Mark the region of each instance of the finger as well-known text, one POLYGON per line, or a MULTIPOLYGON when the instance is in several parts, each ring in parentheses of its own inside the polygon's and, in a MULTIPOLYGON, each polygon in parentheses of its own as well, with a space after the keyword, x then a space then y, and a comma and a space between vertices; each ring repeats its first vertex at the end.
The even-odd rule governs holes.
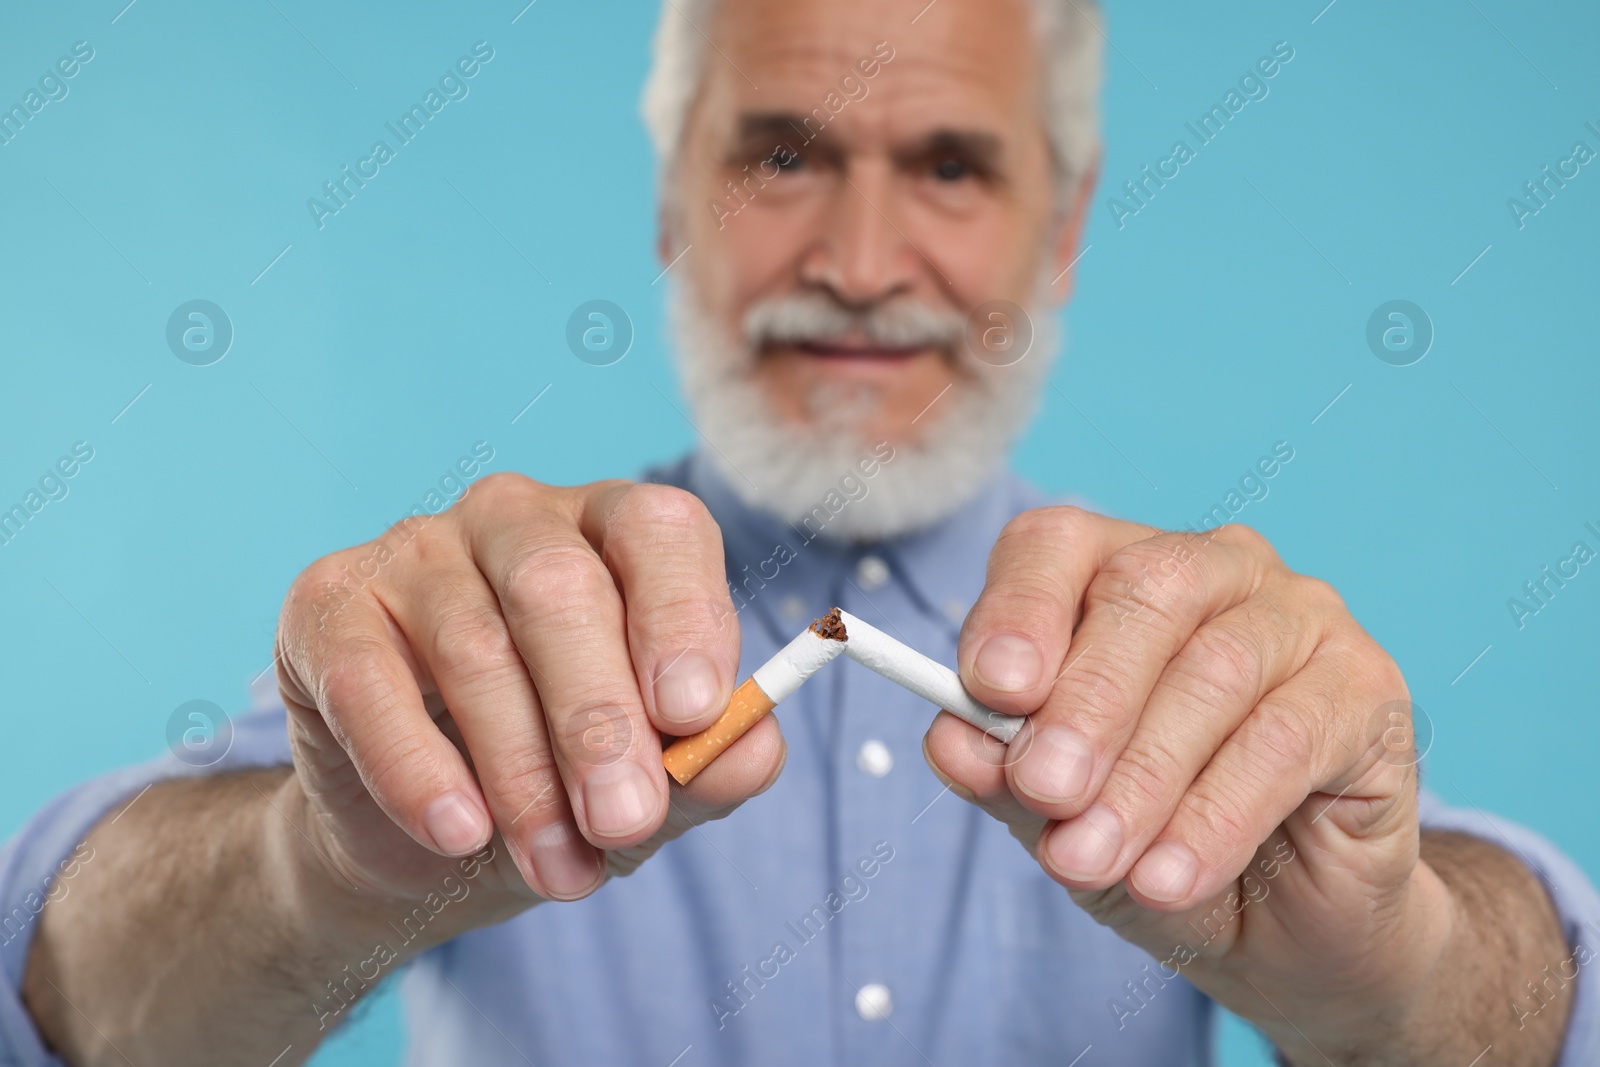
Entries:
POLYGON ((576 827, 551 748, 537 694, 490 587, 460 545, 454 555, 441 550, 427 582, 406 590, 379 594, 434 680, 471 759, 492 815, 521 874, 535 892, 554 899, 573 900, 598 888, 604 874, 602 853, 583 838, 576 827))
MULTIPOLYGON (((1388 821, 1399 826, 1403 821, 1389 819, 1412 778, 1407 767, 1383 761, 1380 728, 1369 721, 1367 697, 1351 699, 1350 666, 1355 657, 1322 655, 1286 685, 1268 696, 1235 732, 1185 794, 1171 820, 1132 869, 1125 883, 1139 902, 1160 910, 1179 910, 1210 897, 1239 876, 1264 841, 1315 793, 1332 792, 1329 801, 1360 808, 1370 827, 1388 821)), ((1321 819, 1326 804, 1307 827, 1315 835, 1338 835, 1333 814, 1321 819)), ((1392 665, 1378 684, 1404 695, 1404 684, 1392 665)))
POLYGON ((1168 970, 1181 970, 1196 959, 1221 960, 1235 948, 1242 926, 1241 915, 1250 904, 1263 902, 1273 891, 1273 884, 1299 856, 1293 840, 1282 826, 1270 833, 1242 877, 1211 898, 1201 898, 1199 903, 1181 911, 1153 910, 1131 895, 1124 881, 1102 890, 1070 890, 1069 897, 1095 921, 1116 931, 1119 937, 1147 951, 1168 970))
POLYGON ((1250 601, 1201 626, 1165 668, 1138 718, 1131 737, 1120 751, 1107 753, 1113 761, 1109 775, 1085 812, 1051 830, 1043 845, 1040 859, 1057 879, 1074 888, 1106 888, 1121 880, 1176 811, 1182 797, 1218 749, 1268 693, 1303 669, 1326 630, 1314 615, 1303 617, 1297 629, 1286 616, 1258 601, 1250 601))
POLYGON ((627 875, 657 851, 661 845, 704 823, 724 818, 746 801, 764 792, 776 783, 785 763, 787 750, 775 716, 769 714, 732 744, 687 786, 670 783, 669 813, 661 828, 648 840, 632 848, 607 853, 610 874, 627 875))
POLYGON ((476 506, 494 509, 495 522, 472 522, 466 526, 474 560, 494 591, 510 633, 529 671, 541 705, 550 742, 578 827, 592 844, 605 849, 629 847, 650 837, 667 813, 667 790, 658 735, 646 716, 628 648, 623 603, 611 573, 580 531, 585 503, 607 486, 567 490, 519 491, 515 482, 502 481, 488 494, 479 489, 476 506))
POLYGON ((1070 645, 1067 662, 1044 705, 1022 728, 1034 741, 1025 756, 1010 768, 1010 781, 1025 804, 1041 814, 1060 819, 1077 816, 1103 783, 1117 754, 1122 750, 1162 672, 1204 622, 1247 599, 1263 580, 1264 559, 1224 533, 1207 540, 1190 534, 1163 534, 1128 545, 1114 553, 1092 580, 1084 598, 1083 618, 1070 645))
POLYGON ((1034 850, 1048 821, 1022 806, 1008 786, 1004 769, 1012 751, 989 735, 946 711, 940 711, 923 740, 924 757, 936 777, 956 796, 975 805, 1006 826, 1011 833, 1031 854, 1034 850))
POLYGON ((727 582, 720 530, 699 498, 672 486, 641 483, 608 487, 583 509, 585 537, 595 545, 621 589, 626 612, 627 643, 647 713, 660 730, 679 735, 695 733, 711 724, 726 706, 732 693, 739 661, 739 631, 727 582))
MULTIPOLYGON (((365 597, 339 601, 337 615, 329 611, 328 597, 338 597, 339 574, 330 560, 307 569, 288 594, 280 627, 282 686, 287 704, 303 716, 319 715, 372 798, 392 821, 423 846, 444 855, 459 856, 476 851, 490 838, 491 825, 484 799, 466 762, 427 713, 410 657, 401 649, 400 634, 377 603, 365 597)), ((341 757, 325 750, 318 755, 332 763, 341 757)))
POLYGON ((786 761, 787 749, 774 712, 766 716, 731 745, 687 786, 674 786, 672 801, 675 814, 689 817, 695 824, 726 815, 745 801, 763 793, 775 783, 786 761))
POLYGON ((1069 644, 1085 589, 1108 557, 1120 546, 1156 532, 1151 528, 1110 519, 1073 507, 1047 507, 1024 512, 1007 523, 990 553, 984 589, 963 623, 958 652, 962 681, 977 700, 1005 713, 1025 714, 1036 710, 1048 695, 1069 644))

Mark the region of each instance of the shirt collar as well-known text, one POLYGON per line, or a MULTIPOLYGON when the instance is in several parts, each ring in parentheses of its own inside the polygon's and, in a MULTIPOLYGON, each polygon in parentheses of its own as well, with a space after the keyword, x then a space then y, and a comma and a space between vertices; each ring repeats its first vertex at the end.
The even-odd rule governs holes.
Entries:
POLYGON ((891 579, 902 584, 908 596, 924 608, 958 622, 981 592, 988 553, 1006 522, 1020 512, 1046 502, 1040 492, 1006 468, 999 468, 981 485, 974 497, 942 521, 899 537, 870 542, 847 542, 823 536, 807 537, 807 533, 745 502, 702 448, 654 479, 680 485, 701 499, 721 528, 730 583, 737 587, 754 575, 763 583, 761 599, 769 601, 796 593, 810 598, 816 591, 834 588, 869 556, 876 556, 889 565, 891 579))

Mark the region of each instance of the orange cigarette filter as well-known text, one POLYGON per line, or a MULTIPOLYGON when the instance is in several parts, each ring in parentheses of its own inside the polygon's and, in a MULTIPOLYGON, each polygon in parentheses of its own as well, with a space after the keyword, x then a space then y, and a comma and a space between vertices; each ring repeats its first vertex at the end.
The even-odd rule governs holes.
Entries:
POLYGON ((669 773, 682 785, 687 785, 712 761, 747 732, 779 703, 797 690, 804 681, 845 650, 846 634, 838 608, 834 608, 804 631, 759 668, 735 690, 727 708, 711 726, 699 733, 677 739, 663 752, 663 763, 669 773))
POLYGON ((688 785, 700 771, 764 717, 776 706, 752 676, 737 687, 726 710, 710 727, 696 734, 682 737, 673 742, 663 753, 663 762, 668 772, 682 785, 688 785))

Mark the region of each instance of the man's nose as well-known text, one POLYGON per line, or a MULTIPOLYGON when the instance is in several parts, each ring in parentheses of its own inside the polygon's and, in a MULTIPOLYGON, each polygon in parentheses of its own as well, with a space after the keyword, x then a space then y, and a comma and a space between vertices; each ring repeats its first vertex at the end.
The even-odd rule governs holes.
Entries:
POLYGON ((821 218, 821 230, 800 264, 803 282, 829 289, 842 302, 851 306, 866 306, 915 289, 920 273, 931 269, 905 235, 894 217, 896 210, 892 173, 887 165, 866 164, 843 169, 821 218))

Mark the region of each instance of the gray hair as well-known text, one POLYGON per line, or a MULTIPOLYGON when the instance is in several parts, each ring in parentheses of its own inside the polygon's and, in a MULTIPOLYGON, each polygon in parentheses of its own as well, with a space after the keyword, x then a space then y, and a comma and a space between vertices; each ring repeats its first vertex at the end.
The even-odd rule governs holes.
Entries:
MULTIPOLYGON (((1098 0, 1026 0, 1032 9, 1044 75, 1041 108, 1056 171, 1056 204, 1058 212, 1068 211, 1080 184, 1093 166, 1099 145, 1099 93, 1102 77, 1102 26, 1098 0)), ((663 190, 668 191, 691 108, 698 93, 707 49, 701 30, 709 31, 718 0, 664 0, 653 47, 653 64, 643 90, 640 109, 655 149, 663 190)))

